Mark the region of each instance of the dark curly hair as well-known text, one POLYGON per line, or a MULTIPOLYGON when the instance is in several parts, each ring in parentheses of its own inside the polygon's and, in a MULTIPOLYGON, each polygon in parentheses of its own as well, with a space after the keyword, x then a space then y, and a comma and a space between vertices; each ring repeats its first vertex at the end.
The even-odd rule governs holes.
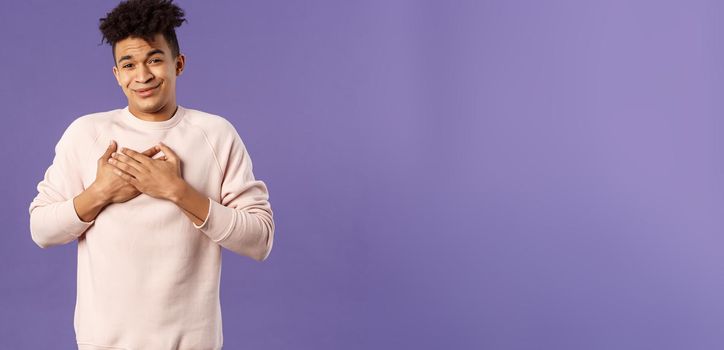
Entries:
POLYGON ((176 5, 172 4, 173 0, 126 0, 118 4, 111 12, 107 13, 105 18, 101 18, 99 28, 103 36, 101 44, 105 41, 111 45, 115 63, 115 47, 117 42, 129 37, 139 37, 149 42, 153 40, 154 36, 159 33, 163 35, 170 47, 174 58, 178 56, 180 51, 175 31, 185 20, 184 11, 176 5))

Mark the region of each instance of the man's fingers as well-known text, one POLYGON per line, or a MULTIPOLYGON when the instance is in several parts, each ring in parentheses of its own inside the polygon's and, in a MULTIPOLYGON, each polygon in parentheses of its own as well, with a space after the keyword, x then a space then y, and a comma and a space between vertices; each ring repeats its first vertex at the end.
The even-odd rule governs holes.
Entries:
POLYGON ((152 146, 152 147, 142 152, 141 153, 149 157, 151 157, 160 152, 160 148, 157 146, 152 146))
POLYGON ((120 170, 120 168, 115 166, 113 168, 113 172, 118 176, 125 180, 127 182, 133 184, 131 185, 136 185, 139 181, 134 177, 124 171, 120 170))
MULTIPOLYGON (((162 147, 166 147, 164 146, 155 145, 142 152, 138 152, 128 148, 122 148, 120 154, 125 155, 134 160, 142 164, 150 158, 162 151, 162 147)), ((112 158, 112 154, 117 151, 118 146, 115 140, 111 140, 110 146, 109 145, 101 158, 103 161, 107 161, 108 159, 112 158)), ((152 158, 158 160, 168 160, 169 158, 165 155, 157 158, 152 158)), ((175 153, 167 147, 166 148, 170 154, 175 155, 175 153)))
POLYGON ((178 157, 174 151, 162 142, 159 142, 159 146, 160 148, 164 153, 168 160, 178 160, 178 157))
POLYGON ((101 160, 105 160, 104 161, 108 160, 111 156, 112 153, 115 152, 115 151, 117 147, 117 142, 116 144, 115 140, 111 140, 111 142, 109 146, 107 148, 104 153, 101 157, 101 160))
POLYGON ((116 157, 109 159, 108 163, 121 170, 134 176, 139 176, 143 171, 138 167, 142 168, 140 164, 132 160, 128 161, 118 159, 117 157, 123 157, 123 155, 117 154, 116 157))
POLYGON ((123 154, 136 161, 146 166, 149 161, 149 157, 143 154, 127 148, 122 148, 121 150, 121 154, 123 154))

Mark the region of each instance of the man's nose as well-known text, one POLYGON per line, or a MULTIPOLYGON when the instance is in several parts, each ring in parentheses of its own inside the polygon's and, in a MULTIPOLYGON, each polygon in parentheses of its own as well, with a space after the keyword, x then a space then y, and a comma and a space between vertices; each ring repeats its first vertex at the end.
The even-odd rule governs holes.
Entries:
POLYGON ((145 83, 152 79, 154 77, 149 68, 144 65, 140 65, 139 69, 137 71, 136 81, 140 83, 145 83))

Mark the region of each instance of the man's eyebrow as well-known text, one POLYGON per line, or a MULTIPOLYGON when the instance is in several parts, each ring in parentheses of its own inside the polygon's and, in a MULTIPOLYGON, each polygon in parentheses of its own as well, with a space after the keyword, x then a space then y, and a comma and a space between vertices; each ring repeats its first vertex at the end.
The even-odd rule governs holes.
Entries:
MULTIPOLYGON (((146 54, 146 58, 147 58, 155 54, 159 54, 164 55, 164 52, 160 49, 155 49, 150 51, 146 54)), ((130 55, 123 55, 118 61, 118 63, 120 63, 125 60, 131 59, 133 57, 130 55)))

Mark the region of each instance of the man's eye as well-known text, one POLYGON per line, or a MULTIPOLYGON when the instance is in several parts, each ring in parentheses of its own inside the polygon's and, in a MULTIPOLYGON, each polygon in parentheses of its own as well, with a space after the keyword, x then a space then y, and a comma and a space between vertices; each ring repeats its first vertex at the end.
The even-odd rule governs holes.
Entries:
POLYGON ((122 67, 124 68, 128 68, 132 67, 132 64, 127 64, 122 67))
POLYGON ((148 62, 152 63, 155 62, 160 62, 161 60, 162 59, 157 59, 157 58, 156 59, 152 59, 148 62))

